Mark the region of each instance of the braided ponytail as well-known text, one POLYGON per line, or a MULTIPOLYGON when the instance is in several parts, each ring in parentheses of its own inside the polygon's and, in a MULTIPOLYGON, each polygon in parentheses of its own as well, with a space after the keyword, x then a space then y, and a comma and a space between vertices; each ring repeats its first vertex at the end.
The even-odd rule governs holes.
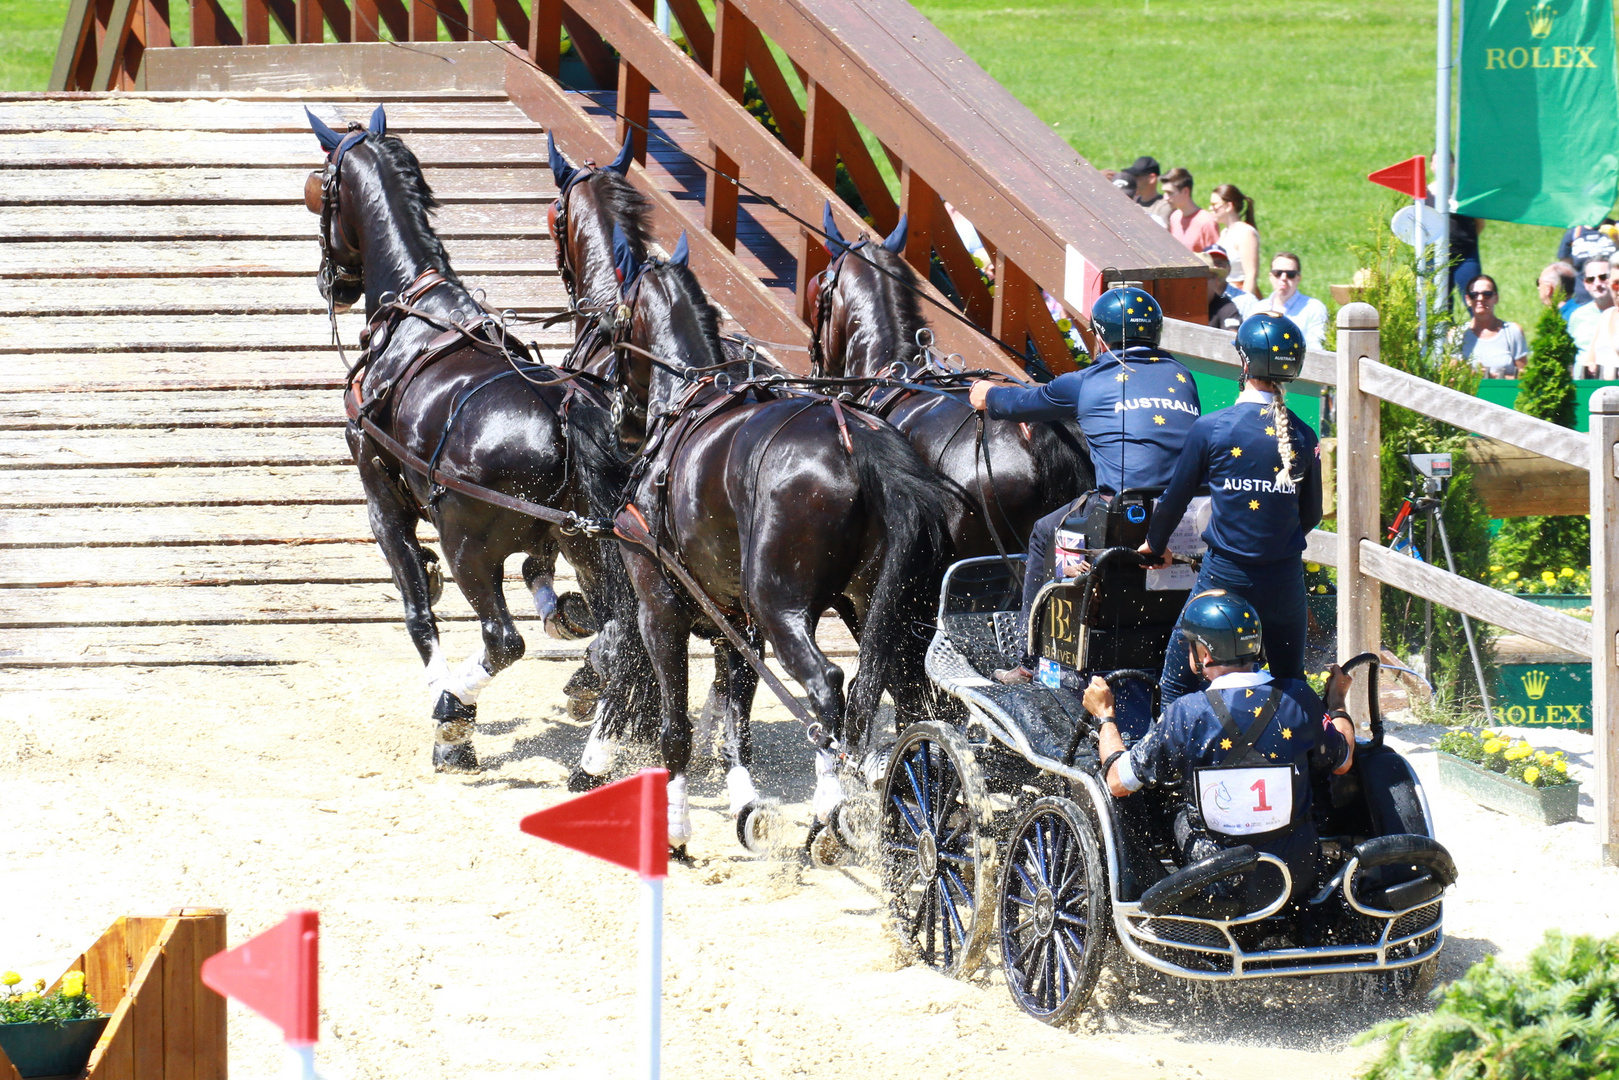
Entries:
POLYGON ((1302 479, 1302 473, 1295 475, 1294 465, 1296 456, 1292 446, 1289 410, 1285 404, 1286 382, 1274 382, 1276 389, 1270 406, 1272 421, 1276 434, 1278 451, 1281 463, 1281 473, 1286 475, 1290 483, 1296 486, 1302 479))

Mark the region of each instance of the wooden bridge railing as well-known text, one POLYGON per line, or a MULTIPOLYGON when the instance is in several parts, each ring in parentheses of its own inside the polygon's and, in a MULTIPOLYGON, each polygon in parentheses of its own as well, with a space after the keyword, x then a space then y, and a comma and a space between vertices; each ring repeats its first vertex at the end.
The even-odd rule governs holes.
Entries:
POLYGON ((1381 586, 1386 584, 1480 620, 1592 658, 1595 793, 1594 802, 1601 862, 1619 866, 1619 611, 1613 571, 1619 564, 1619 388, 1604 388, 1591 398, 1589 433, 1584 435, 1446 388, 1379 363, 1378 314, 1370 305, 1355 303, 1338 312, 1337 402, 1338 444, 1337 497, 1338 653, 1346 657, 1381 645, 1381 586), (1380 510, 1380 401, 1391 402, 1464 429, 1589 471, 1593 621, 1588 624, 1384 548, 1380 510))
MULTIPOLYGON (((936 259, 972 324, 1036 356, 1050 372, 1068 369, 1068 348, 1042 297, 1043 290, 1081 317, 1100 270, 1150 289, 1172 318, 1204 322, 1208 270, 904 0, 716 0, 712 22, 696 0, 669 0, 685 45, 659 32, 652 22, 653 0, 575 0, 321 0, 247 0, 240 29, 215 0, 190 0, 191 45, 269 44, 272 21, 291 42, 409 40, 510 38, 510 49, 534 66, 513 62, 507 86, 513 100, 577 145, 599 142, 593 119, 559 86, 563 32, 598 86, 616 89, 621 132, 637 130, 637 160, 644 163, 651 86, 706 131, 708 178, 700 212, 685 200, 658 197, 646 175, 632 177, 695 239, 694 263, 722 304, 758 336, 800 345, 807 339, 805 315, 763 288, 734 257, 740 193, 727 174, 779 201, 793 216, 818 225, 823 200, 832 196, 840 230, 851 236, 871 227, 831 193, 840 161, 878 231, 889 232, 904 212, 911 226, 904 254, 926 280, 936 259), (986 286, 944 207, 947 200, 974 223, 993 262, 993 286, 986 286), (779 139, 742 107, 749 75, 780 128, 779 139), (862 135, 861 125, 874 136, 900 183, 896 199, 862 135), (774 59, 772 43, 790 59, 785 69, 774 59)), ((144 50, 173 44, 167 0, 74 0, 53 76, 52 89, 114 89, 138 87, 144 50)), ((972 330, 935 312, 929 315, 941 344, 977 366, 1023 369, 972 330)), ((818 236, 801 228, 797 240, 798 284, 826 265, 818 236)))

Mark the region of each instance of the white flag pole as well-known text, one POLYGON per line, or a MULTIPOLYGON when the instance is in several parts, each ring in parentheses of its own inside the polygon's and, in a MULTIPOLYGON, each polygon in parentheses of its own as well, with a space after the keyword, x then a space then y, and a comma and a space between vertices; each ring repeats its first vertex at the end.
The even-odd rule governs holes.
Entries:
POLYGON ((640 988, 642 1023, 640 1054, 642 1064, 641 1075, 648 1080, 659 1080, 661 1069, 661 991, 663 948, 663 895, 664 879, 660 877, 642 877, 642 916, 639 929, 640 943, 640 988))
POLYGON ((1435 240, 1435 260, 1437 293, 1434 306, 1435 314, 1448 313, 1451 305, 1449 236, 1450 232, 1450 203, 1453 183, 1451 141, 1451 75, 1453 55, 1452 0, 1438 0, 1438 29, 1436 79, 1436 110, 1435 165, 1437 189, 1434 209, 1439 213, 1438 234, 1435 240))

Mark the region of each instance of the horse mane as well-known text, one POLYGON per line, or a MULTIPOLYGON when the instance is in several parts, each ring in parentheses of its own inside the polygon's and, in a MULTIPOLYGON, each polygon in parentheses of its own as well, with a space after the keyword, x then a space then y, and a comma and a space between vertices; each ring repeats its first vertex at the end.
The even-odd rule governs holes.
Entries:
POLYGON ((423 174, 419 160, 404 142, 396 136, 370 134, 364 142, 372 149, 385 180, 392 181, 388 189, 396 197, 401 226, 413 234, 426 253, 429 265, 455 284, 460 285, 459 279, 449 264, 448 256, 431 223, 429 216, 439 208, 440 204, 423 174))
POLYGON ((899 349, 894 358, 911 361, 919 351, 915 332, 926 327, 919 301, 920 284, 913 268, 900 256, 875 243, 865 245, 852 258, 866 257, 878 268, 874 275, 877 287, 877 297, 883 311, 899 334, 899 349))
POLYGON ((626 179, 613 170, 604 168, 591 173, 589 181, 597 190, 597 196, 602 208, 621 225, 630 244, 638 259, 644 259, 648 242, 651 238, 650 222, 652 211, 651 200, 626 179))
POLYGON ((727 363, 727 358, 720 343, 718 311, 708 299, 694 273, 683 263, 664 262, 650 268, 649 272, 655 272, 672 286, 677 301, 683 301, 691 307, 699 326, 706 355, 700 362, 690 365, 694 367, 707 367, 727 363))

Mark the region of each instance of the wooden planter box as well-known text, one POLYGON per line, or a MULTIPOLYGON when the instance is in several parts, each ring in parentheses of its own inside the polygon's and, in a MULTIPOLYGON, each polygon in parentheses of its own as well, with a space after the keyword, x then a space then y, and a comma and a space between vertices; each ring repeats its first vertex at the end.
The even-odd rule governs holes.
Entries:
POLYGON ((1547 825, 1553 825, 1577 819, 1579 784, 1572 783, 1546 788, 1536 788, 1440 750, 1437 754, 1441 781, 1448 787, 1491 809, 1514 814, 1547 825))
MULTIPOLYGON (((225 999, 203 986, 199 970, 204 959, 226 948, 225 913, 217 909, 181 908, 164 917, 122 917, 67 969, 84 972, 86 991, 111 1017, 90 1058, 83 1080, 225 1080, 227 1073, 225 999)), ((11 1062, 0 1051, 0 1080, 21 1080, 11 1062)))

